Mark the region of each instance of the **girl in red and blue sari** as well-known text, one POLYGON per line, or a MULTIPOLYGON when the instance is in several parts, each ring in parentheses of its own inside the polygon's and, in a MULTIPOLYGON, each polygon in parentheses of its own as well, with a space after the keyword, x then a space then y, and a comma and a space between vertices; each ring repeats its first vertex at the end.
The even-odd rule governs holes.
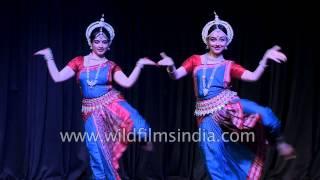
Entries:
POLYGON ((225 21, 220 20, 216 14, 215 20, 210 22, 203 28, 202 37, 204 42, 209 50, 207 53, 200 55, 193 55, 183 62, 182 66, 176 70, 173 60, 164 53, 160 53, 163 59, 158 62, 158 65, 167 66, 167 70, 171 78, 176 80, 182 78, 188 74, 192 74, 196 99, 196 103, 195 114, 201 136, 200 146, 207 169, 211 178, 215 180, 222 179, 234 180, 247 179, 260 179, 262 172, 267 147, 266 140, 266 134, 269 134, 269 139, 274 141, 280 154, 288 159, 294 157, 294 150, 291 145, 287 144, 281 134, 281 123, 270 108, 261 106, 254 102, 246 99, 240 99, 236 92, 230 90, 230 83, 232 79, 239 79, 245 81, 257 81, 263 73, 267 65, 267 60, 272 60, 279 63, 286 61, 286 56, 279 51, 281 47, 275 46, 267 51, 255 71, 252 72, 235 63, 234 61, 225 59, 222 53, 233 38, 233 31, 230 25, 225 21), (254 139, 238 139, 238 142, 232 141, 232 134, 237 133, 238 137, 243 133, 250 133, 254 133, 254 139))
MULTIPOLYGON (((128 145, 129 140, 138 140, 146 142, 149 126, 145 120, 124 98, 113 86, 114 82, 125 88, 131 87, 137 80, 144 65, 156 65, 151 60, 144 58, 140 59, 131 73, 129 77, 124 74, 119 66, 113 61, 106 58, 105 54, 109 48, 114 37, 114 31, 111 25, 106 23, 102 17, 101 20, 90 24, 86 32, 86 36, 92 52, 85 56, 79 56, 72 59, 60 72, 57 68, 51 51, 49 48, 38 51, 34 55, 43 55, 46 61, 51 76, 55 82, 63 82, 75 76, 80 87, 83 98, 82 103, 82 117, 84 121, 86 140, 86 144, 89 154, 92 173, 92 179, 107 180, 118 180, 120 177, 117 171, 119 167, 119 160, 128 145), (88 137, 99 137, 94 140, 88 137), (130 133, 134 135, 135 139, 130 135, 130 133)), ((152 144, 148 142, 144 144, 144 150, 152 150, 152 144)))

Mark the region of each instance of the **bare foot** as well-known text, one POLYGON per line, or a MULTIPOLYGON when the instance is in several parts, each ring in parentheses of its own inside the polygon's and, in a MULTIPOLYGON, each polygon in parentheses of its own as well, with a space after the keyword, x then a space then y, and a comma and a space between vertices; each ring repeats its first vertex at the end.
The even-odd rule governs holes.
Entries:
POLYGON ((284 157, 285 160, 295 159, 296 158, 296 154, 294 148, 289 144, 285 142, 282 142, 277 144, 277 148, 279 155, 284 157))

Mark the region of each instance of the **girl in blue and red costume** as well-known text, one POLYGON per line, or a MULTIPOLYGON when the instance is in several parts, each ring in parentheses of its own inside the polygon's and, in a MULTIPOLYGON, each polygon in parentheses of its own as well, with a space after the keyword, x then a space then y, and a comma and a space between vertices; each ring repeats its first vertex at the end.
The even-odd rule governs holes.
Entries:
POLYGON ((275 46, 267 51, 255 71, 252 72, 230 60, 226 60, 223 56, 223 52, 232 40, 233 36, 233 31, 230 25, 225 21, 220 20, 216 14, 215 20, 208 22, 202 32, 202 38, 210 52, 200 55, 193 55, 186 60, 180 68, 176 69, 173 60, 164 53, 160 53, 163 59, 158 62, 159 65, 166 66, 170 77, 177 80, 192 72, 194 84, 194 89, 197 101, 196 102, 195 114, 199 127, 202 136, 200 146, 204 156, 207 169, 212 179, 232 179, 236 180, 243 179, 258 179, 261 177, 266 151, 266 132, 272 136, 271 140, 275 141, 279 154, 289 159, 294 157, 294 150, 291 145, 287 144, 284 140, 280 133, 281 124, 270 108, 261 106, 251 101, 239 98, 236 92, 231 91, 229 85, 232 78, 248 81, 257 81, 263 73, 268 60, 272 60, 280 63, 286 60, 286 56, 279 51, 279 47, 275 46), (233 132, 253 132, 255 136, 254 142, 232 142, 226 131, 229 135, 233 132), (214 136, 212 140, 212 132, 214 136))
MULTIPOLYGON (((115 35, 112 26, 104 21, 103 16, 100 21, 95 22, 89 25, 86 32, 86 38, 92 50, 91 53, 85 56, 79 56, 71 60, 66 67, 59 71, 55 64, 51 50, 49 48, 38 51, 34 55, 43 55, 46 60, 49 71, 51 76, 55 82, 64 82, 75 75, 80 86, 83 97, 82 104, 82 116, 85 123, 85 131, 89 136, 93 133, 99 137, 98 141, 90 141, 86 135, 86 144, 90 158, 90 164, 92 171, 92 179, 116 180, 121 179, 117 172, 119 165, 118 161, 128 144, 129 134, 133 132, 137 135, 140 141, 146 137, 149 126, 147 123, 135 109, 129 105, 123 97, 113 86, 114 82, 125 88, 131 87, 136 81, 144 65, 156 65, 151 60, 144 58, 139 60, 129 77, 124 74, 119 66, 114 62, 105 57, 106 50, 108 50, 115 35), (111 134, 115 135, 116 139, 110 140, 104 139, 111 134)), ((151 150, 153 145, 148 142, 144 145, 145 150, 151 150)))

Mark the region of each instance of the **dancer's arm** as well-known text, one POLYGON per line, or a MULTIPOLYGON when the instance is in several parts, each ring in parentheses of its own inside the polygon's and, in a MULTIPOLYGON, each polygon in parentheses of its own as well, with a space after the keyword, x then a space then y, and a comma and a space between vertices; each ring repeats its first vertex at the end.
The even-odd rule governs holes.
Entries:
POLYGON ((68 66, 64 67, 61 71, 58 70, 53 57, 52 52, 50 48, 46 48, 36 52, 34 55, 42 55, 46 61, 47 62, 47 66, 49 70, 49 72, 54 82, 61 82, 65 81, 69 79, 75 75, 75 72, 68 66))
POLYGON ((248 70, 244 71, 244 72, 241 77, 242 80, 251 82, 259 80, 264 71, 267 66, 267 62, 269 58, 270 59, 278 63, 286 62, 287 61, 287 57, 281 52, 280 51, 281 48, 279 46, 275 46, 270 49, 267 50, 259 64, 259 66, 252 72, 248 70))
POLYGON ((144 66, 145 65, 155 65, 157 64, 148 59, 144 58, 141 58, 137 63, 135 67, 129 76, 128 78, 120 69, 120 71, 116 71, 113 76, 115 81, 121 86, 125 88, 129 88, 132 87, 137 80, 140 74, 141 70, 144 66))

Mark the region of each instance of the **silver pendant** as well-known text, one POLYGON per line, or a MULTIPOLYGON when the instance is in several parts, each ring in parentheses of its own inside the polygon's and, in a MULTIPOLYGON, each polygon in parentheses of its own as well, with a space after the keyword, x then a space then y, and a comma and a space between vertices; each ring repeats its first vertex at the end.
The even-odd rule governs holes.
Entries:
POLYGON ((97 82, 98 81, 93 81, 87 80, 87 84, 88 84, 90 88, 94 88, 92 87, 95 86, 97 82))
POLYGON ((203 93, 205 97, 208 93, 209 89, 207 88, 203 88, 203 93))

